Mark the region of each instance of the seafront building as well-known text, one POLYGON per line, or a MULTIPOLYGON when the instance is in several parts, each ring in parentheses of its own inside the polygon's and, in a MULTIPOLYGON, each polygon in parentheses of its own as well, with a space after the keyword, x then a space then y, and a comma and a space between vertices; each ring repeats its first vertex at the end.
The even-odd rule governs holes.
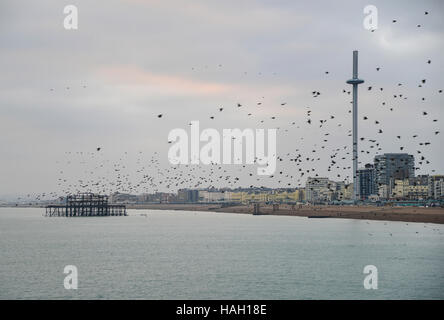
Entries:
POLYGON ((444 197, 444 175, 434 175, 429 177, 429 197, 435 199, 443 199, 444 197))
POLYGON ((443 190, 442 188, 444 185, 444 176, 437 176, 421 175, 419 176, 402 180, 394 180, 394 186, 392 190, 391 197, 397 199, 417 199, 421 200, 426 199, 440 199, 444 198, 443 190))
POLYGON ((293 203, 305 201, 305 194, 304 189, 270 190, 247 190, 231 191, 223 191, 223 193, 216 191, 208 191, 204 190, 198 192, 203 196, 199 198, 200 202, 208 203, 209 202, 227 202, 247 204, 250 203, 264 203, 268 202, 279 203, 284 203, 291 202, 293 203))
POLYGON ((186 203, 193 203, 198 202, 199 196, 199 192, 198 190, 186 189, 179 189, 178 191, 177 198, 177 202, 186 203))
MULTIPOLYGON (((426 200, 424 199, 441 200, 444 198, 443 190, 444 184, 444 175, 423 175, 415 176, 415 165, 414 156, 406 153, 389 153, 376 156, 374 160, 374 174, 375 190, 378 196, 379 200, 394 200, 398 201, 405 200, 426 200)), ((366 179, 368 181, 371 174, 367 174, 366 179)))
POLYGON ((359 169, 357 173, 358 193, 358 198, 361 200, 366 200, 373 195, 377 195, 378 192, 376 186, 376 172, 375 168, 373 164, 365 164, 365 168, 359 169))
POLYGON ((202 190, 199 190, 198 193, 198 201, 205 202, 221 202, 225 201, 226 197, 225 192, 223 191, 202 190))
POLYGON ((307 180, 305 190, 306 195, 305 198, 306 202, 311 203, 319 203, 337 201, 351 200, 353 196, 353 184, 346 185, 345 182, 339 182, 333 181, 325 177, 308 177, 307 180))
POLYGON ((402 180, 415 177, 414 156, 406 153, 386 153, 384 154, 375 156, 374 160, 375 176, 375 183, 379 191, 381 186, 385 185, 388 187, 381 189, 385 192, 378 194, 381 196, 391 196, 394 185, 394 180, 402 180))

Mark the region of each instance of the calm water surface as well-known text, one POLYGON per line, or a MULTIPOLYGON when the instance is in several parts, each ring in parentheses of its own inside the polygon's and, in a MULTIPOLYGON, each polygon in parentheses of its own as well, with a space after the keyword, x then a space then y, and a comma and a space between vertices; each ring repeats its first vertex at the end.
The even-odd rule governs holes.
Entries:
POLYGON ((255 216, 238 214, 141 210, 129 210, 129 217, 43 218, 44 209, 0 208, 0 299, 444 299, 444 225, 430 224, 338 219, 314 219, 278 216, 255 216), (78 266, 79 290, 65 290, 63 284, 65 264, 78 266), (365 265, 374 265, 378 268, 379 286, 378 290, 366 290, 363 286, 365 265))

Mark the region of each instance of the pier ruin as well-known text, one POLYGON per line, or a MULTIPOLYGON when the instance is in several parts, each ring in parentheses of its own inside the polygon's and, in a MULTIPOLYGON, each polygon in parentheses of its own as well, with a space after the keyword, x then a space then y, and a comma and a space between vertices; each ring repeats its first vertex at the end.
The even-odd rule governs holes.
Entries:
POLYGON ((89 193, 84 193, 76 195, 71 195, 66 197, 66 204, 47 205, 45 216, 50 217, 73 217, 104 216, 127 216, 125 205, 114 205, 108 203, 108 196, 89 193))

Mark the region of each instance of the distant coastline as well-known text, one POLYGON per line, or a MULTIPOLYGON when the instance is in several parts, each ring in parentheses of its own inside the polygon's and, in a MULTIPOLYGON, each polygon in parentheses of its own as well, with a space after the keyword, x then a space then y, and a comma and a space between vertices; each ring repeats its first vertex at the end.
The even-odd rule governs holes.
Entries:
MULTIPOLYGON (((260 207, 260 215, 268 215, 328 218, 361 219, 370 220, 393 221, 428 223, 444 224, 444 208, 440 207, 412 207, 390 206, 371 206, 365 205, 360 206, 348 205, 296 205, 280 204, 277 206, 261 204, 260 207)), ((193 211, 201 211, 219 213, 253 214, 254 209, 253 205, 240 205, 224 206, 220 204, 201 204, 197 203, 183 204, 166 203, 162 204, 126 204, 127 209, 164 210, 193 211)), ((24 208, 28 207, 32 208, 43 208, 46 206, 40 205, 20 205, 16 206, 6 205, 1 205, 0 208, 24 208)))

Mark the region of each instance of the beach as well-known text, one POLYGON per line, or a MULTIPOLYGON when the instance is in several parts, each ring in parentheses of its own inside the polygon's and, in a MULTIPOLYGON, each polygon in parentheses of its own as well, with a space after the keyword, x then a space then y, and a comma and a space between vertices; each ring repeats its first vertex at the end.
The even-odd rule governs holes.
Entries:
MULTIPOLYGON (((260 205, 259 211, 260 215, 275 215, 294 216, 318 218, 336 218, 355 219, 378 220, 393 221, 416 222, 444 224, 444 208, 440 207, 412 207, 390 206, 373 206, 367 205, 363 206, 339 205, 293 205, 281 204, 277 206, 269 205, 260 205)), ((224 206, 220 204, 131 204, 126 206, 131 209, 179 210, 192 211, 224 212, 228 213, 253 214, 254 209, 254 205, 246 205, 224 206)))

